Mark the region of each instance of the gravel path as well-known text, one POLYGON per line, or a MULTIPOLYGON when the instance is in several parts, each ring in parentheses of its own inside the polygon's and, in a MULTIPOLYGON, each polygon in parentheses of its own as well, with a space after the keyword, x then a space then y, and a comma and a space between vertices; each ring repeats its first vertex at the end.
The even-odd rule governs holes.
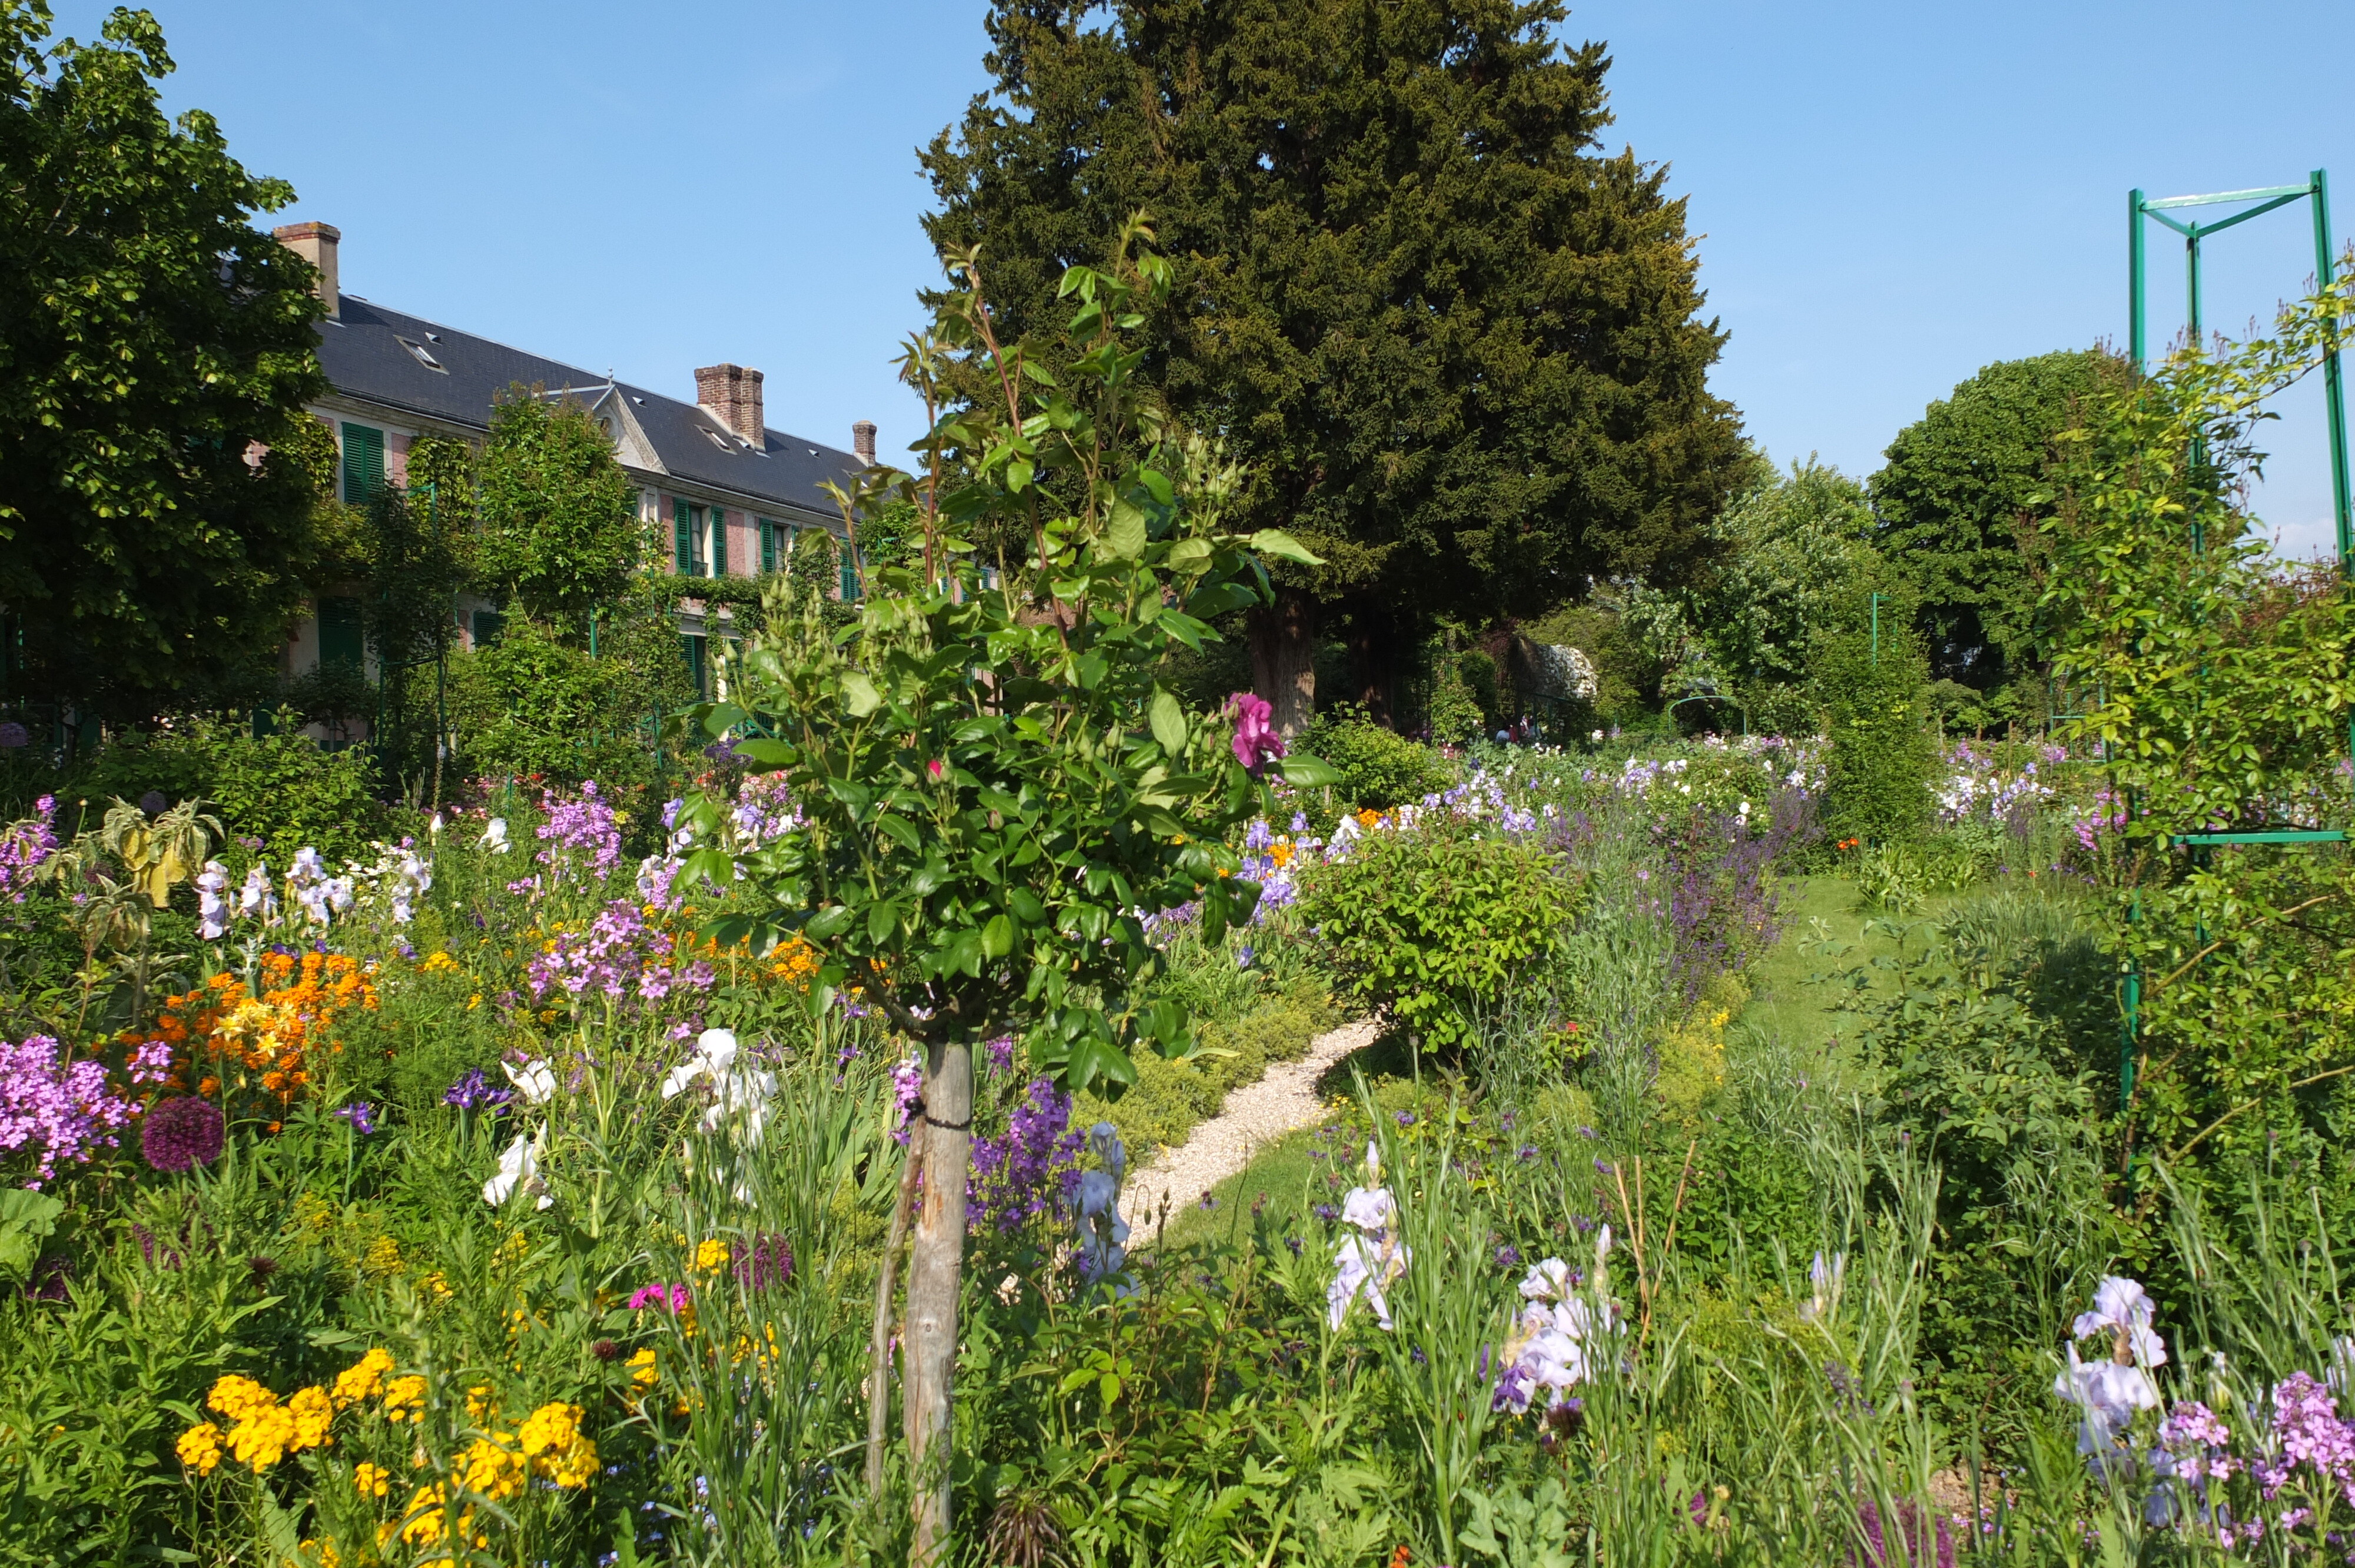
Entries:
POLYGON ((1376 1021, 1364 1019, 1315 1038, 1303 1058, 1273 1065, 1262 1078, 1230 1091, 1218 1116, 1199 1124, 1184 1145, 1165 1149, 1130 1177, 1121 1202, 1139 1243, 1150 1242, 1157 1233, 1166 1202, 1171 1214, 1199 1199, 1220 1181, 1243 1170, 1252 1154, 1289 1132, 1317 1124, 1326 1114, 1315 1088, 1323 1075, 1349 1054, 1371 1043, 1380 1032, 1376 1021))

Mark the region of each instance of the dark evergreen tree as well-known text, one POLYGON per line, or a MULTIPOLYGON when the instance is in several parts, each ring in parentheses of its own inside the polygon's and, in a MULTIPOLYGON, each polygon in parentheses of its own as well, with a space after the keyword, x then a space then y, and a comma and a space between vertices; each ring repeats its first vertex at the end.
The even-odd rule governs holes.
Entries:
POLYGON ((2036 606, 2041 591, 2030 561, 2038 524, 2051 511, 2052 441, 2079 418, 2079 404, 2132 374, 2121 359, 2096 349, 2059 352, 1987 366, 1898 434, 1868 486, 1877 520, 1875 542, 1914 586, 1934 676, 1988 693, 2034 669, 2038 664, 2036 606))
POLYGON ((1380 707, 1389 694, 1387 659, 1434 615, 1478 620, 1562 603, 1604 575, 1676 581, 1700 569, 1710 546, 1703 528, 1744 470, 1737 416, 1705 387, 1723 334, 1706 321, 1682 202, 1666 196, 1664 169, 1598 150, 1608 122, 1604 45, 1558 46, 1562 6, 1542 0, 996 0, 987 20, 995 85, 923 156, 943 207, 926 227, 940 247, 977 246, 999 323, 1042 345, 1064 268, 1100 260, 1126 217, 1146 211, 1180 274, 1169 305, 1147 326, 1145 368, 1178 421, 1219 440, 1244 473, 1233 506, 1241 525, 1288 527, 1327 564, 1281 574, 1279 599, 1252 627, 1256 682, 1288 729, 1306 719, 1316 639, 1345 616, 1359 647, 1359 694, 1380 707))

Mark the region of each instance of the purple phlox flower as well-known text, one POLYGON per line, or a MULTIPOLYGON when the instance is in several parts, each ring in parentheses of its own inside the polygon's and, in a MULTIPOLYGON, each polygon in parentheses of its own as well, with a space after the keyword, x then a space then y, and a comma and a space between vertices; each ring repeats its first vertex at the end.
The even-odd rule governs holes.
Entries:
POLYGON ((894 1138, 903 1145, 907 1142, 911 1125, 922 1100, 923 1083, 922 1064, 911 1056, 897 1064, 891 1071, 896 1111, 894 1138))
POLYGON ((564 800, 551 790, 543 790, 541 805, 548 817, 535 834, 548 845, 534 857, 560 883, 584 872, 576 856, 585 853, 589 861, 584 873, 591 881, 601 881, 618 864, 622 838, 612 806, 600 797, 597 785, 591 780, 583 783, 579 799, 564 800))
POLYGON ((689 1287, 685 1284, 670 1284, 656 1282, 642 1286, 628 1298, 627 1307, 634 1311, 654 1308, 666 1309, 675 1314, 684 1310, 690 1299, 689 1287))
POLYGON ((166 1042, 155 1041, 133 1048, 126 1063, 130 1081, 134 1084, 160 1084, 169 1079, 172 1065, 172 1048, 166 1042))
POLYGON ((1012 1034, 1003 1034, 986 1041, 985 1049, 990 1070, 1001 1074, 1009 1072, 1012 1068, 1016 1042, 1012 1034))
POLYGON ((0 1041, 0 1157, 29 1148, 36 1166, 26 1186, 36 1189, 53 1178, 59 1161, 87 1163, 97 1148, 119 1146, 118 1132, 136 1112, 135 1105, 108 1090, 104 1064, 93 1059, 66 1062, 58 1041, 48 1035, 32 1035, 17 1045, 0 1041))
POLYGON ((1910 1499, 1899 1501, 1892 1531, 1884 1533, 1884 1520, 1874 1503, 1868 1498, 1858 1502, 1858 1517, 1865 1545, 1864 1568, 1955 1568, 1955 1540, 1946 1518, 1925 1514, 1910 1499))
POLYGON ((44 794, 37 800, 34 816, 16 822, 0 833, 0 895, 6 895, 13 903, 23 903, 35 873, 55 853, 59 842, 55 829, 56 800, 54 795, 44 794))

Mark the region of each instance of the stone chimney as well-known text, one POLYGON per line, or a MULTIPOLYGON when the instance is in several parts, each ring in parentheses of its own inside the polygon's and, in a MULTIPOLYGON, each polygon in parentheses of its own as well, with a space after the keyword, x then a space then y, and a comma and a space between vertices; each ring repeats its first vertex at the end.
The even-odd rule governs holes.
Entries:
POLYGON ((874 467, 877 461, 877 426, 873 421, 862 419, 854 423, 852 428, 855 454, 862 467, 874 467))
POLYGON ((324 303, 325 315, 332 320, 339 316, 338 229, 325 223, 313 221, 277 227, 273 231, 273 238, 316 268, 319 275, 314 291, 324 303))
POLYGON ((764 448, 765 435, 762 371, 726 363, 696 370, 698 405, 758 450, 764 448))

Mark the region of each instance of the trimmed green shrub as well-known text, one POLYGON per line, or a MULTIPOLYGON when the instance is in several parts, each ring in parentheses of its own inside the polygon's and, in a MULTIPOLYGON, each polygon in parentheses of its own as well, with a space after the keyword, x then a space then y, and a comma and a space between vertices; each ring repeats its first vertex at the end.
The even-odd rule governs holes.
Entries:
POLYGON ((1930 779, 1936 748, 1923 712, 1929 666, 1921 637, 1912 629, 1911 607, 1892 599, 1883 600, 1877 651, 1869 624, 1826 633, 1818 642, 1813 675, 1827 721, 1827 831, 1834 840, 1855 838, 1871 844, 1908 842, 1920 834, 1929 822, 1933 799, 1930 779))
POLYGON ((1337 800, 1348 805, 1380 810, 1419 800, 1426 795, 1446 788, 1455 778, 1449 764, 1432 748, 1407 738, 1374 722, 1361 705, 1345 704, 1319 713, 1299 740, 1297 748, 1328 762, 1342 774, 1342 782, 1332 789, 1337 800))
POLYGON ((1444 828, 1376 829, 1360 835, 1346 854, 1316 864, 1306 880, 1300 918, 1316 928, 1352 995, 1384 1011, 1425 1047, 1459 1045, 1476 1037, 1477 1013, 1494 1005, 1516 975, 1550 948, 1576 905, 1576 888, 1554 857, 1539 845, 1496 834, 1459 834, 1444 828))

